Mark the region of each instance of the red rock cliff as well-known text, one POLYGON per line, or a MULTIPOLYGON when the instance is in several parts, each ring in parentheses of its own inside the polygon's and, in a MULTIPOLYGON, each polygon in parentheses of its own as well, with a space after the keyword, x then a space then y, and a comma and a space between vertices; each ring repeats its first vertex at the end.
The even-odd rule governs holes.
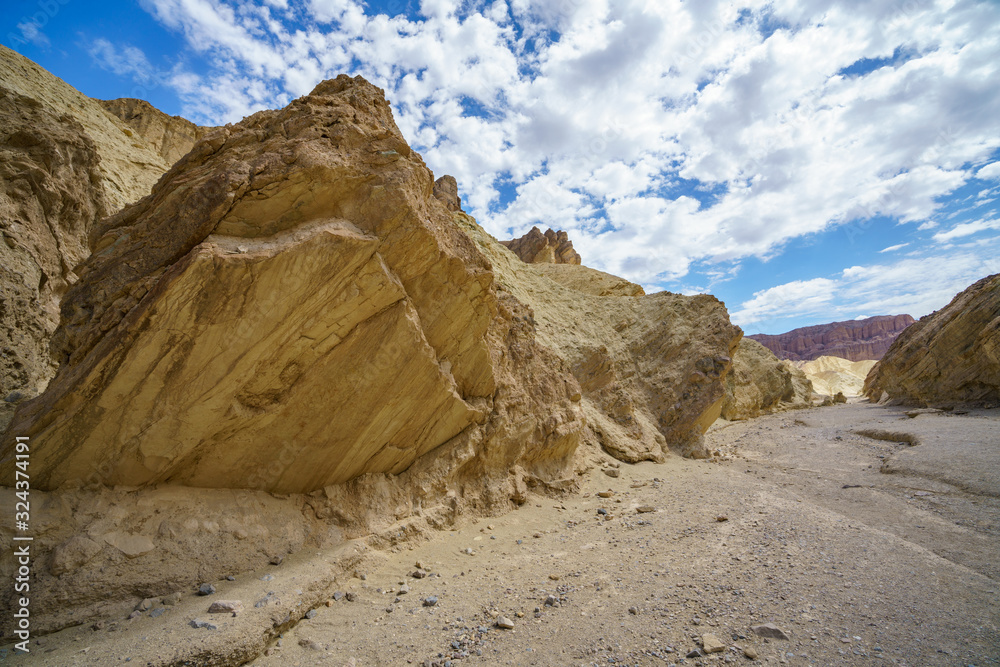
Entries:
POLYGON ((893 316, 877 316, 863 320, 840 322, 801 328, 777 335, 754 334, 748 337, 761 343, 781 359, 789 359, 795 361, 816 359, 821 356, 835 356, 854 361, 880 359, 903 330, 915 321, 912 317, 906 314, 893 316))

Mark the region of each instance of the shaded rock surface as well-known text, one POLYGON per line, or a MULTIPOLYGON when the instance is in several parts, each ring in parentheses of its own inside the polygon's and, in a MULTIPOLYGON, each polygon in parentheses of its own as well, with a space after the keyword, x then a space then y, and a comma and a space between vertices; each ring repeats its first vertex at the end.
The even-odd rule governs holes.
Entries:
POLYGON ((37 395, 55 373, 56 365, 49 353, 49 340, 59 321, 59 299, 76 280, 75 267, 89 255, 88 234, 96 220, 143 196, 168 166, 143 143, 134 142, 124 124, 107 116, 97 103, 20 55, 0 45, 0 233, 4 239, 0 246, 0 400, 0 424, 0 430, 8 423, 13 407, 21 398, 37 395))
POLYGON ((874 366, 866 378, 863 391, 872 401, 889 400, 894 402, 927 406, 960 403, 983 403, 995 405, 1000 402, 1000 274, 994 274, 977 282, 955 297, 946 307, 922 318, 899 337, 879 363, 874 366))
POLYGON ((510 249, 523 261, 530 264, 548 263, 553 264, 565 264, 580 265, 582 261, 581 256, 575 251, 566 231, 556 231, 549 229, 543 234, 537 227, 533 227, 528 233, 517 239, 499 242, 510 249))
POLYGON ((891 316, 879 316, 866 319, 818 325, 796 329, 780 335, 755 334, 747 337, 759 342, 772 351, 778 358, 796 361, 816 359, 821 356, 835 356, 854 361, 880 359, 898 335, 915 320, 909 315, 891 316))
POLYGON ((121 98, 112 100, 97 100, 103 109, 129 126, 151 145, 169 166, 173 164, 191 150, 196 142, 217 128, 199 126, 188 120, 178 116, 171 116, 157 109, 146 101, 132 98, 121 98))
POLYGON ((448 175, 444 175, 434 182, 433 191, 433 196, 444 204, 449 211, 461 211, 461 200, 458 194, 458 187, 456 179, 452 176, 448 175))
POLYGON ((785 409, 811 406, 812 384, 803 372, 780 361, 773 353, 753 339, 742 338, 733 357, 733 369, 725 378, 725 394, 721 409, 721 417, 730 421, 748 419, 785 409))

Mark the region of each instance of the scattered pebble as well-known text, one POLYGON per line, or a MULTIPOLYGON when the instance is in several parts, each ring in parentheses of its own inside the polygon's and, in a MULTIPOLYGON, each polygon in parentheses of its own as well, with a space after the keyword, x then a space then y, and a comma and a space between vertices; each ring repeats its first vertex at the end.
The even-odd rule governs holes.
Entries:
POLYGON ((429 596, 423 599, 423 606, 428 607, 432 607, 438 604, 438 596, 429 596))
POLYGON ((512 620, 505 616, 500 616, 496 621, 496 627, 503 629, 514 629, 514 624, 512 620))
POLYGON ((216 592, 216 588, 212 585, 207 583, 200 584, 198 591, 198 595, 205 596, 211 595, 216 592))
POLYGON ((707 654, 718 653, 725 650, 725 646, 721 640, 718 637, 711 633, 702 634, 702 649, 707 654))
POLYGON ((769 638, 783 640, 788 640, 789 638, 785 632, 772 623, 756 625, 751 627, 752 631, 759 636, 769 638))
POLYGON ((212 603, 208 610, 208 613, 232 613, 234 614, 243 611, 243 605, 241 601, 237 600, 220 600, 212 603))
POLYGON ((215 630, 219 629, 215 624, 199 619, 195 619, 190 622, 190 626, 197 629, 215 630))

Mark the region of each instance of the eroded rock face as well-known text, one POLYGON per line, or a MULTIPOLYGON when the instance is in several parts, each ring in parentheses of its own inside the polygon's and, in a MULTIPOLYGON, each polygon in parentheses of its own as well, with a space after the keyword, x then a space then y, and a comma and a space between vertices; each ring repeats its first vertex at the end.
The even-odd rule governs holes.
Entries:
POLYGON ((815 391, 819 394, 834 396, 839 393, 852 397, 861 395, 862 390, 865 379, 876 362, 875 360, 865 360, 853 362, 837 357, 822 356, 816 359, 804 362, 792 362, 812 381, 815 391))
POLYGON ((887 400, 897 403, 931 406, 961 403, 982 403, 995 405, 1000 402, 1000 273, 982 279, 955 297, 949 305, 921 319, 901 334, 883 358, 873 367, 864 384, 864 394, 874 401, 887 400))
POLYGON ((25 398, 37 395, 54 375, 57 365, 49 354, 49 341, 59 321, 59 300, 77 278, 73 269, 89 255, 88 234, 96 220, 141 197, 168 167, 142 144, 134 148, 123 124, 107 116, 95 102, 16 53, 0 45, 0 231, 4 240, 0 247, 0 431, 7 425, 16 404, 25 398))
POLYGON ((706 457, 702 434, 719 416, 724 392, 723 383, 742 332, 730 323, 723 303, 708 295, 690 297, 663 292, 637 297, 629 296, 642 288, 583 266, 527 264, 500 249, 470 218, 459 216, 465 229, 490 260, 500 280, 520 300, 532 307, 539 340, 567 361, 582 390, 582 406, 588 422, 585 438, 624 462, 660 461, 670 452, 693 457, 706 457))
POLYGON ((733 369, 725 378, 725 394, 721 410, 721 417, 727 420, 742 420, 785 409, 811 406, 812 384, 801 371, 782 362, 764 346, 749 338, 742 338, 733 357, 733 369))
MULTIPOLYGON (((400 473, 429 451, 488 420, 498 388, 489 340, 499 306, 487 260, 447 220, 448 212, 431 197, 430 173, 400 136, 381 91, 361 80, 338 77, 281 111, 257 113, 239 125, 211 135, 172 168, 149 197, 98 224, 93 235, 93 256, 80 268, 81 280, 64 299, 62 323, 52 342, 64 365, 46 395, 21 411, 14 424, 19 433, 37 436, 45 444, 34 453, 34 482, 43 489, 70 482, 91 463, 114 462, 104 483, 138 485, 166 482, 206 487, 255 488, 284 492, 307 492, 369 473, 400 473), (288 443, 296 450, 296 462, 271 479, 260 477, 276 448, 288 443)), ((574 422, 575 412, 568 400, 553 418, 574 422)), ((561 457, 574 448, 558 444, 561 457)))
POLYGON ((456 179, 453 176, 445 175, 434 181, 433 196, 444 204, 449 211, 461 211, 461 200, 458 194, 458 187, 456 179))
POLYGON ((833 356, 855 361, 879 359, 889 348, 898 335, 915 320, 909 315, 879 316, 862 320, 839 322, 796 329, 780 335, 755 334, 747 337, 759 342, 769 349, 779 358, 795 361, 816 359, 821 356, 833 356))
POLYGON ((217 128, 199 126, 181 117, 167 115, 144 100, 129 98, 97 101, 103 109, 126 124, 150 144, 169 166, 173 164, 191 150, 196 142, 217 128))
POLYGON ((543 234, 537 227, 533 227, 528 233, 518 239, 499 242, 511 250, 526 263, 546 263, 580 265, 582 260, 579 254, 574 250, 566 232, 549 229, 543 234))

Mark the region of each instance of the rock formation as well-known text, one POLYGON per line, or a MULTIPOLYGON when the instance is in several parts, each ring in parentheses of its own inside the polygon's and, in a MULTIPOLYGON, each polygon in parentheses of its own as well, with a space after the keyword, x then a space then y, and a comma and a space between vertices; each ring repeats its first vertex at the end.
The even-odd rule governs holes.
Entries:
MULTIPOLYGON (((527 488, 555 490, 573 487, 580 443, 601 447, 624 461, 661 460, 669 451, 703 457, 702 433, 719 415, 725 378, 739 335, 720 301, 705 295, 598 296, 634 291, 582 266, 568 288, 504 250, 468 216, 435 197, 431 173, 400 136, 382 91, 361 79, 340 76, 279 111, 263 111, 204 137, 162 177, 150 195, 94 226, 90 254, 62 302, 61 323, 51 343, 62 365, 42 396, 20 404, 5 437, 28 436, 32 445, 32 488, 39 502, 37 549, 57 556, 38 571, 32 610, 53 626, 85 618, 103 605, 162 592, 167 576, 174 587, 264 565, 269 552, 327 545, 352 537, 390 540, 452 522, 461 511, 498 512, 526 499, 527 488), (265 492, 284 495, 286 505, 266 510, 276 523, 258 545, 259 520, 245 517, 271 502, 265 492), (187 495, 212 506, 212 519, 199 518, 187 495), (225 549, 222 560, 204 556, 225 549)), ((8 449, 0 463, 0 474, 12 478, 13 460, 8 449)))
POLYGON ((903 333, 868 375, 864 385, 864 394, 872 400, 926 406, 953 405, 957 403, 1000 404, 1000 274, 994 274, 977 282, 958 295, 944 308, 922 318, 903 333))
POLYGON ((458 194, 458 187, 456 179, 452 176, 448 175, 444 175, 434 182, 433 191, 433 196, 444 204, 450 212, 461 211, 461 200, 458 194))
POLYGON ((876 360, 865 360, 852 362, 840 357, 823 356, 816 359, 808 361, 791 362, 807 376, 812 383, 816 393, 829 396, 834 396, 838 393, 842 393, 846 396, 853 397, 860 396, 866 376, 875 364, 876 360))
POLYGON ((116 118, 120 120, 146 140, 163 159, 167 165, 172 165, 191 150, 195 142, 217 128, 199 126, 181 117, 167 115, 144 100, 128 98, 121 98, 98 102, 102 108, 116 118))
POLYGON ((733 357, 733 369, 725 380, 725 394, 721 409, 721 417, 730 421, 748 419, 779 410, 811 406, 812 385, 807 377, 801 371, 782 362, 769 350, 755 340, 743 338, 733 357))
POLYGON ((76 278, 74 268, 89 255, 88 233, 96 220, 145 195, 167 166, 159 156, 128 137, 130 132, 122 123, 109 117, 97 103, 16 53, 0 45, 0 230, 4 243, 0 245, 0 427, 6 426, 15 403, 42 390, 56 370, 47 346, 58 321, 59 300, 76 278))
POLYGON ((761 343, 781 359, 796 361, 807 361, 823 356, 841 357, 850 361, 877 360, 881 357, 900 333, 915 321, 908 315, 879 316, 866 319, 818 325, 796 329, 780 335, 755 334, 748 337, 761 343))
POLYGON ((549 229, 543 234, 537 227, 533 228, 521 238, 499 242, 512 251, 524 262, 534 264, 547 263, 580 265, 582 260, 579 254, 574 250, 566 232, 549 229))

